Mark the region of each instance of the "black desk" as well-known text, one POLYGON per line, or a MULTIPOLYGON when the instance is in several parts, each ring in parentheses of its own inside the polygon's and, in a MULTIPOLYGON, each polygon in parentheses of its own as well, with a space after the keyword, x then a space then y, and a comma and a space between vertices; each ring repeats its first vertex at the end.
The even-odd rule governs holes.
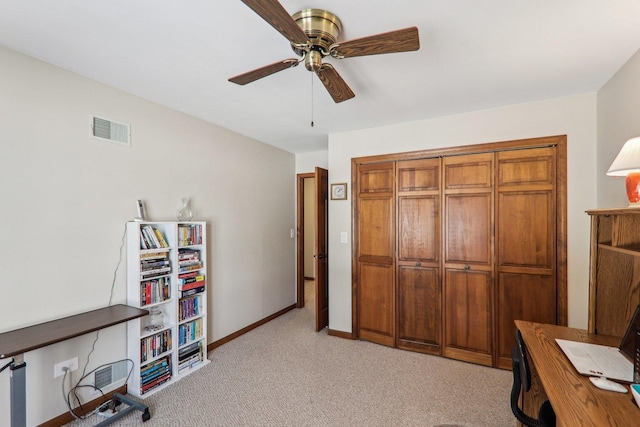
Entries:
POLYGON ((72 316, 11 331, 0 334, 0 359, 14 357, 11 366, 11 423, 12 427, 26 426, 26 364, 24 360, 24 353, 92 332, 148 315, 148 310, 141 309, 119 304, 72 316))

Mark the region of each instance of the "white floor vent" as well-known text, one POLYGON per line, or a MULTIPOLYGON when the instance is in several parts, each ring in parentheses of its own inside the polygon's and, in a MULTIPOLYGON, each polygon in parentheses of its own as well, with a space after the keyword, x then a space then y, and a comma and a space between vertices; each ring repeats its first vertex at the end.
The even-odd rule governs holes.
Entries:
POLYGON ((131 146, 130 135, 130 125, 116 122, 95 116, 91 116, 92 120, 91 126, 92 130, 92 136, 98 139, 105 140, 128 146, 131 146))
POLYGON ((126 378, 127 374, 127 365, 128 365, 126 361, 119 361, 108 366, 95 372, 94 377, 94 383, 95 387, 102 389, 108 386, 121 380, 126 378))

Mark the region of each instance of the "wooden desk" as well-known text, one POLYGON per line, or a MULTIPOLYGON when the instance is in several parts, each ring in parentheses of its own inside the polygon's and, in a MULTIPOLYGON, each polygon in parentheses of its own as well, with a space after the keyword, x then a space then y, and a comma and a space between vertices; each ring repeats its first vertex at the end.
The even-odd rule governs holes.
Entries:
POLYGON ((515 324, 520 331, 527 347, 532 373, 532 391, 525 398, 525 410, 531 414, 536 414, 541 402, 548 397, 557 416, 557 425, 566 427, 575 426, 631 426, 636 427, 640 425, 640 409, 634 404, 631 392, 624 394, 598 389, 589 381, 588 377, 580 375, 554 340, 558 338, 614 346, 619 346, 620 338, 608 336, 590 334, 585 330, 516 320, 515 324))
POLYGON ((24 353, 105 328, 147 315, 148 310, 118 304, 112 306, 48 322, 7 332, 0 334, 0 360, 6 358, 13 357, 11 364, 11 385, 10 389, 11 405, 11 427, 21 427, 26 425, 26 364, 24 360, 24 353))

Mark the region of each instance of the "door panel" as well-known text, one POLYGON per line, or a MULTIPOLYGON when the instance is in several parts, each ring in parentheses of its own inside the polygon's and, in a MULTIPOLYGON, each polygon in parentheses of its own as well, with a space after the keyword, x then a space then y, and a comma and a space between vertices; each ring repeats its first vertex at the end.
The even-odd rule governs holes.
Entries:
POLYGON ((507 368, 511 367, 511 349, 515 344, 515 319, 556 324, 558 319, 557 294, 556 214, 557 200, 555 183, 556 147, 538 148, 497 153, 497 166, 496 239, 497 243, 496 258, 498 282, 496 322, 497 335, 496 354, 498 367, 507 368))
POLYGON ((329 325, 328 288, 328 248, 327 241, 328 219, 328 171, 324 169, 315 167, 316 221, 316 231, 315 264, 316 278, 315 282, 316 290, 315 294, 316 298, 316 331, 320 331, 329 325))
POLYGON ((356 299, 357 303, 357 315, 356 319, 358 336, 363 339, 390 346, 395 346, 395 295, 394 286, 395 264, 395 240, 394 191, 394 164, 390 162, 359 167, 357 174, 358 193, 356 206, 357 216, 357 271, 358 283, 356 299))
POLYGON ((445 276, 445 356, 485 365, 492 366, 492 302, 493 298, 491 272, 450 269, 446 269, 445 276))
POLYGON ((440 228, 440 180, 441 160, 436 158, 410 161, 401 161, 397 163, 397 196, 396 200, 397 212, 397 273, 396 282, 397 304, 397 347, 433 354, 441 354, 442 344, 442 291, 440 273, 440 228))
POLYGON ((458 263, 491 265, 492 241, 491 235, 492 231, 492 192, 483 194, 445 195, 446 217, 445 263, 458 263))
POLYGON ((394 346, 395 339, 394 334, 394 307, 393 278, 393 265, 385 265, 365 263, 360 263, 360 288, 358 306, 359 304, 359 338, 390 346, 394 346))
POLYGON ((441 354, 441 290, 439 272, 438 268, 433 268, 410 265, 398 265, 398 347, 433 354, 441 354))

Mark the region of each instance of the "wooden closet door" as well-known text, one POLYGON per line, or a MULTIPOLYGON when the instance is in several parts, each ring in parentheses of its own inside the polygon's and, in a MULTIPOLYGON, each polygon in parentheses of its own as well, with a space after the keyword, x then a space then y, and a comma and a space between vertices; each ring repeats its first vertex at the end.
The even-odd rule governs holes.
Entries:
POLYGON ((440 277, 440 158, 397 162, 396 166, 397 246, 397 347, 405 349, 441 355, 441 314, 442 295, 440 277))
POLYGON ((515 319, 551 324, 557 324, 556 209, 556 147, 539 148, 497 152, 497 207, 496 211, 497 271, 497 367, 511 368, 511 350, 515 343, 515 319))
POLYGON ((357 242, 357 275, 358 279, 357 296, 357 325, 359 338, 389 346, 395 346, 395 303, 394 280, 395 275, 394 262, 395 227, 394 206, 394 162, 388 162, 379 164, 359 165, 357 175, 358 194, 357 207, 357 242))
POLYGON ((444 222, 443 226, 444 252, 444 321, 445 327, 444 356, 489 366, 493 366, 493 313, 494 289, 493 256, 493 228, 494 200, 493 179, 494 153, 483 153, 448 157, 443 158, 443 186, 444 222))

